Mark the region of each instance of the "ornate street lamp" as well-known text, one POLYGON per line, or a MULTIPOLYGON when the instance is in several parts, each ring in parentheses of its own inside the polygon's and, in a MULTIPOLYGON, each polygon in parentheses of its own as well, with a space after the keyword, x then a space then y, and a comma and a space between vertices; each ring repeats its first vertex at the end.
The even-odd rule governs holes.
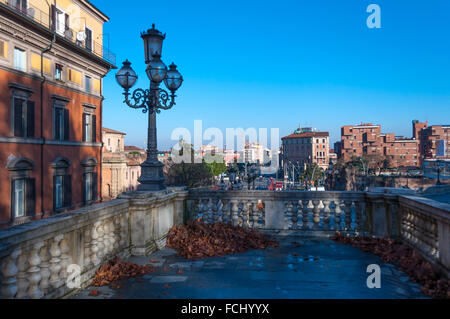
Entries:
POLYGON ((123 63, 123 67, 117 72, 116 77, 117 82, 124 90, 125 102, 129 107, 137 109, 142 108, 143 113, 148 113, 148 120, 147 157, 146 161, 141 164, 141 175, 138 180, 140 184, 137 190, 150 191, 156 191, 165 189, 163 170, 163 164, 157 160, 157 145, 156 114, 162 109, 166 110, 172 108, 175 104, 176 90, 181 86, 183 79, 175 64, 171 64, 168 71, 166 66, 161 59, 162 45, 165 35, 158 31, 153 23, 152 29, 140 34, 144 41, 145 61, 147 65, 146 73, 150 81, 150 89, 136 89, 130 94, 131 87, 136 83, 138 77, 131 67, 131 63, 127 60, 123 63), (163 80, 170 93, 158 86, 163 80))

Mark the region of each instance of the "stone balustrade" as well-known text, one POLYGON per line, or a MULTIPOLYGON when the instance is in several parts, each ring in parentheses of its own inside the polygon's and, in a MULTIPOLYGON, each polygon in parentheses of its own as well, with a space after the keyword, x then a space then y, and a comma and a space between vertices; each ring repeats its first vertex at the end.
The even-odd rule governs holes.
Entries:
POLYGON ((283 233, 310 236, 329 236, 338 231, 345 234, 388 237, 404 241, 415 248, 429 261, 449 277, 450 265, 450 205, 419 197, 405 195, 400 192, 391 193, 377 192, 312 192, 290 191, 279 192, 267 191, 215 191, 190 189, 187 205, 188 219, 201 219, 205 222, 223 222, 248 228, 283 231, 283 233))
POLYGON ((67 284, 74 271, 72 266, 79 267, 81 288, 86 287, 101 264, 115 255, 126 257, 132 255, 146 255, 164 246, 167 233, 172 226, 182 224, 188 219, 200 218, 205 222, 224 222, 243 227, 264 230, 276 230, 283 234, 328 236, 338 231, 352 235, 369 235, 394 238, 405 242, 412 246, 448 277, 450 266, 450 205, 423 198, 398 193, 368 192, 310 192, 288 191, 284 192, 262 191, 229 191, 187 190, 182 187, 154 193, 134 192, 122 194, 119 199, 90 206, 71 212, 13 227, 0 231, 0 298, 56 298, 70 295, 77 290, 67 284))
POLYGON ((126 193, 119 199, 86 207, 71 212, 13 227, 0 231, 0 290, 1 298, 56 298, 72 294, 77 289, 69 284, 69 275, 79 267, 81 288, 88 285, 98 267, 104 262, 116 255, 126 258, 131 255, 139 255, 149 253, 164 245, 164 239, 168 231, 173 225, 183 223, 184 200, 188 193, 183 187, 156 193, 146 193, 138 192, 126 193), (71 264, 76 268, 70 269, 71 264))

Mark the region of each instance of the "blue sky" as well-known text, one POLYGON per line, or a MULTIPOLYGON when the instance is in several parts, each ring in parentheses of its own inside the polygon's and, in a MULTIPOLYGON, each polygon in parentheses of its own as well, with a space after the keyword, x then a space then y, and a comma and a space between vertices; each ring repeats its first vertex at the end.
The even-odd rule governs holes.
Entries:
MULTIPOLYGON (((104 31, 110 35, 110 48, 117 56, 117 67, 127 58, 140 77, 135 87, 147 87, 149 83, 146 76, 141 31, 150 28, 153 22, 159 30, 167 33, 163 49, 163 61, 168 65, 173 61, 177 65, 185 80, 178 93, 177 106, 158 115, 158 149, 167 149, 175 143, 169 139, 171 132, 179 126, 193 130, 194 120, 203 120, 203 127, 234 128, 280 128, 280 136, 287 135, 299 125, 312 127, 329 132, 331 143, 340 139, 340 129, 342 125, 370 122, 381 125, 384 131, 411 137, 411 120, 416 119, 434 124, 450 124, 450 20, 450 1, 444 0, 333 0, 259 1, 251 0, 203 1, 160 1, 132 0, 124 6, 114 5, 108 0, 90 0, 110 17, 104 31), (381 29, 368 29, 366 8, 373 2, 381 7, 381 29)), ((146 146, 147 116, 124 105, 120 87, 116 84, 113 71, 104 80, 104 126, 126 132, 126 144, 146 146)))

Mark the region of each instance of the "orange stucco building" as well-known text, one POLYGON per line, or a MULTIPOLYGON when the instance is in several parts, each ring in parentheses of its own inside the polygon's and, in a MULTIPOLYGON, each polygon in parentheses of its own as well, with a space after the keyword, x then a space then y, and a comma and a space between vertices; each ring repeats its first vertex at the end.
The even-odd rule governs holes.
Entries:
MULTIPOLYGON (((102 145, 101 141, 102 113, 102 78, 114 67, 113 55, 94 51, 98 44, 91 38, 82 37, 84 30, 88 30, 87 24, 72 30, 68 21, 78 18, 65 13, 66 26, 61 26, 62 21, 53 22, 61 7, 48 6, 49 25, 34 18, 42 16, 42 8, 34 7, 32 1, 25 1, 19 6, 0 0, 0 228, 22 223, 79 207, 101 200, 101 171, 102 145), (67 35, 80 34, 77 42, 67 35)), ((100 33, 102 25, 109 20, 104 14, 85 0, 66 1, 68 6, 79 7, 75 14, 88 16, 93 25, 90 29, 100 33)))

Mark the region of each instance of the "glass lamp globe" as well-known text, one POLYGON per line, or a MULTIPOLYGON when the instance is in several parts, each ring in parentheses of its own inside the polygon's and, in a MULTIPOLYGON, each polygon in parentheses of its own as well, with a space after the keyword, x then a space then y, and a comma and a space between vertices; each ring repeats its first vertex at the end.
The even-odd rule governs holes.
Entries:
POLYGON ((162 82, 165 78, 167 73, 167 69, 166 65, 162 62, 159 55, 153 55, 152 59, 148 64, 146 71, 147 75, 152 82, 158 83, 162 82))
POLYGON ((123 64, 122 68, 116 73, 116 80, 120 86, 126 90, 130 89, 136 82, 138 77, 134 70, 131 68, 131 64, 127 59, 123 64))
POLYGON ((181 85, 183 81, 183 79, 181 75, 177 69, 177 67, 173 62, 169 67, 169 71, 168 71, 165 79, 164 80, 166 86, 169 90, 173 92, 177 90, 181 85))

